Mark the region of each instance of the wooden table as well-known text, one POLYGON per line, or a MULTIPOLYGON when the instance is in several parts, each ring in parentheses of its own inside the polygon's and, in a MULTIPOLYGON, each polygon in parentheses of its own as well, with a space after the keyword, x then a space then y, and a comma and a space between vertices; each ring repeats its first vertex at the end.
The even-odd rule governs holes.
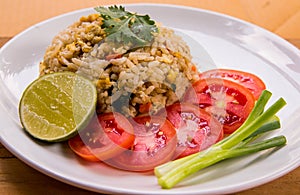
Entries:
MULTIPOLYGON (((25 195, 44 194, 42 193, 51 194, 94 194, 94 193, 83 190, 58 181, 47 176, 26 165, 12 154, 0 143, 0 194, 21 194, 25 195)), ((298 168, 284 176, 276 180, 261 186, 248 190, 234 194, 242 195, 263 194, 289 194, 293 195, 300 194, 300 166, 298 168)), ((300 39, 287 40, 296 46, 296 47, 300 48, 300 39)), ((4 45, 10 38, 9 37, 3 38, 0 37, 0 47, 4 45)))
MULTIPOLYGON (((256 24, 273 32, 286 39, 300 49, 300 4, 299 0, 288 0, 288 2, 275 0, 220 0, 216 1, 202 0, 144 0, 146 3, 164 3, 181 5, 202 8, 227 14, 256 24)), ((102 0, 61 0, 57 1, 45 0, 0 0, 0 47, 4 45, 8 40, 19 32, 36 23, 57 15, 82 8, 91 7, 108 4, 141 3, 143 0, 113 0, 108 1, 102 0)), ((0 144, 0 194, 22 194, 26 195, 43 194, 93 194, 93 193, 74 187, 51 178, 43 174, 28 166, 13 155, 0 144)), ((265 194, 300 194, 300 167, 280 178, 267 184, 243 192, 235 193, 240 195, 265 194)))

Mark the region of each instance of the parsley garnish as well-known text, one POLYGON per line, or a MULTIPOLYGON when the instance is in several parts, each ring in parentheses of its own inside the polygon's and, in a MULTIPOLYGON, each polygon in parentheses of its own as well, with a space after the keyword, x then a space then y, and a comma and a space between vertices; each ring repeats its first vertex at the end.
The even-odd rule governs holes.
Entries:
POLYGON ((130 47, 141 47, 149 45, 153 41, 154 37, 154 33, 158 32, 158 29, 154 21, 150 19, 149 15, 139 15, 126 11, 124 7, 120 6, 119 7, 115 5, 116 6, 111 6, 107 8, 101 6, 94 9, 100 13, 103 18, 103 23, 101 27, 105 29, 106 35, 106 40, 114 43, 118 45, 124 44, 130 47))

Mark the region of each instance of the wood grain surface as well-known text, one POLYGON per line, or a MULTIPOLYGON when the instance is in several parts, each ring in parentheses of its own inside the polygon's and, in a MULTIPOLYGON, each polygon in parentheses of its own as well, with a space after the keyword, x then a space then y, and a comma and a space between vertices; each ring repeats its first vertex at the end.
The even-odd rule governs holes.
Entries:
POLYGON ((148 3, 171 4, 187 6, 210 10, 236 17, 258 25, 271 31, 286 39, 290 38, 295 39, 300 39, 300 0, 218 0, 108 0, 30 0, 0 0, 0 37, 11 37, 22 31, 30 26, 49 18, 72 11, 84 8, 110 4, 148 3))
MULTIPOLYGON (((284 38, 296 47, 300 48, 300 0, 288 0, 284 1, 280 0, 145 0, 111 0, 109 1, 103 0, 10 0, 0 0, 0 47, 2 47, 9 39, 25 29, 36 23, 61 14, 79 9, 100 5, 132 3, 160 3, 181 5, 188 6, 215 11, 233 16, 242 19, 260 26, 284 38)), ((0 145, 0 194, 9 195, 63 194, 81 194, 86 195, 95 193, 74 187, 51 178, 30 167, 10 153, 1 143, 0 145)), ((234 194, 239 195, 254 195, 252 194, 267 195, 288 194, 295 195, 300 194, 300 167, 280 178, 266 184, 241 192, 234 194)))

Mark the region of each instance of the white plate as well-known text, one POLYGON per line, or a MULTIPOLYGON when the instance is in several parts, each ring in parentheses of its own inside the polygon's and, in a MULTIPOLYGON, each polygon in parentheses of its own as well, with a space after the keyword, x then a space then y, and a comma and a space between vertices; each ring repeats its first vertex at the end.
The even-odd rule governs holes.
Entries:
POLYGON ((272 102, 281 96, 289 103, 279 114, 282 121, 282 128, 272 135, 282 134, 286 136, 288 140, 287 146, 275 151, 264 152, 241 158, 228 160, 202 171, 195 177, 182 183, 171 190, 163 190, 157 185, 155 177, 150 174, 134 173, 117 170, 98 163, 89 163, 79 159, 70 151, 66 145, 60 144, 47 145, 33 140, 21 129, 18 118, 18 102, 22 92, 27 85, 38 76, 38 64, 41 59, 46 48, 50 43, 54 35, 72 23, 80 17, 94 12, 94 9, 85 9, 59 16, 33 26, 16 36, 0 49, 0 89, 1 93, 0 102, 2 106, 0 112, 0 120, 1 142, 16 156, 34 168, 52 177, 75 186, 98 192, 130 194, 224 194, 243 190, 257 186, 270 181, 287 173, 300 165, 300 127, 298 123, 300 119, 300 53, 298 49, 279 37, 261 28, 234 18, 208 11, 198 9, 168 5, 142 4, 126 5, 129 10, 141 13, 148 13, 151 17, 167 26, 172 27, 185 34, 196 60, 201 60, 201 51, 206 52, 211 56, 211 60, 220 67, 239 69, 255 73, 264 80, 269 90, 273 92, 272 102), (197 49, 197 44, 202 46, 197 49))

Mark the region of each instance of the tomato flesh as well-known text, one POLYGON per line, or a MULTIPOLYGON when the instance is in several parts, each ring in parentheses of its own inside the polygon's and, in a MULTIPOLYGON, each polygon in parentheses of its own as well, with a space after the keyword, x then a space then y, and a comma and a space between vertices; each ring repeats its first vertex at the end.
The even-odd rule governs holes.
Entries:
POLYGON ((77 135, 69 140, 68 143, 71 149, 77 154, 83 158, 92 161, 103 161, 108 159, 126 150, 133 144, 134 139, 133 128, 131 124, 122 114, 116 113, 108 113, 99 115, 91 121, 87 128, 82 131, 77 135))
POLYGON ((177 146, 175 154, 175 158, 181 158, 188 155, 198 152, 207 148, 223 138, 223 132, 221 124, 213 117, 212 118, 210 114, 196 106, 188 103, 178 103, 171 105, 166 108, 167 117, 177 130, 177 146))
POLYGON ((201 108, 212 114, 223 126, 223 130, 225 134, 229 134, 235 131, 246 119, 254 106, 255 100, 254 96, 248 89, 237 83, 228 80, 213 78, 208 78, 206 79, 202 79, 194 83, 192 87, 189 89, 185 95, 184 100, 196 104, 201 108))
MULTIPOLYGON (((204 72, 199 75, 201 79, 196 82, 188 89, 183 98, 183 102, 174 104, 167 107, 155 116, 144 115, 129 120, 124 116, 116 112, 112 113, 100 114, 89 124, 87 128, 68 141, 70 148, 81 157, 90 161, 103 161, 112 166, 120 169, 132 171, 148 171, 157 166, 177 158, 181 158, 195 153, 205 149, 223 139, 224 134, 230 134, 242 125, 253 108, 256 100, 265 88, 264 84, 257 76, 247 73, 239 71, 222 69, 217 69, 204 72)), ((146 104, 138 107, 140 113, 148 114, 152 104, 146 104)))
POLYGON ((154 116, 150 116, 146 115, 148 116, 137 117, 132 120, 133 125, 135 134, 135 140, 133 144, 130 149, 117 156, 116 156, 108 161, 110 165, 120 169, 134 171, 146 171, 151 170, 155 167, 171 160, 175 151, 177 142, 175 129, 169 121, 163 118, 154 116))
POLYGON ((264 83, 259 77, 255 75, 250 73, 237 70, 225 69, 214 69, 212 70, 206 71, 200 74, 200 78, 202 79, 211 78, 220 78, 233 81, 238 83, 242 85, 251 91, 256 99, 258 99, 262 92, 266 87, 264 83))

